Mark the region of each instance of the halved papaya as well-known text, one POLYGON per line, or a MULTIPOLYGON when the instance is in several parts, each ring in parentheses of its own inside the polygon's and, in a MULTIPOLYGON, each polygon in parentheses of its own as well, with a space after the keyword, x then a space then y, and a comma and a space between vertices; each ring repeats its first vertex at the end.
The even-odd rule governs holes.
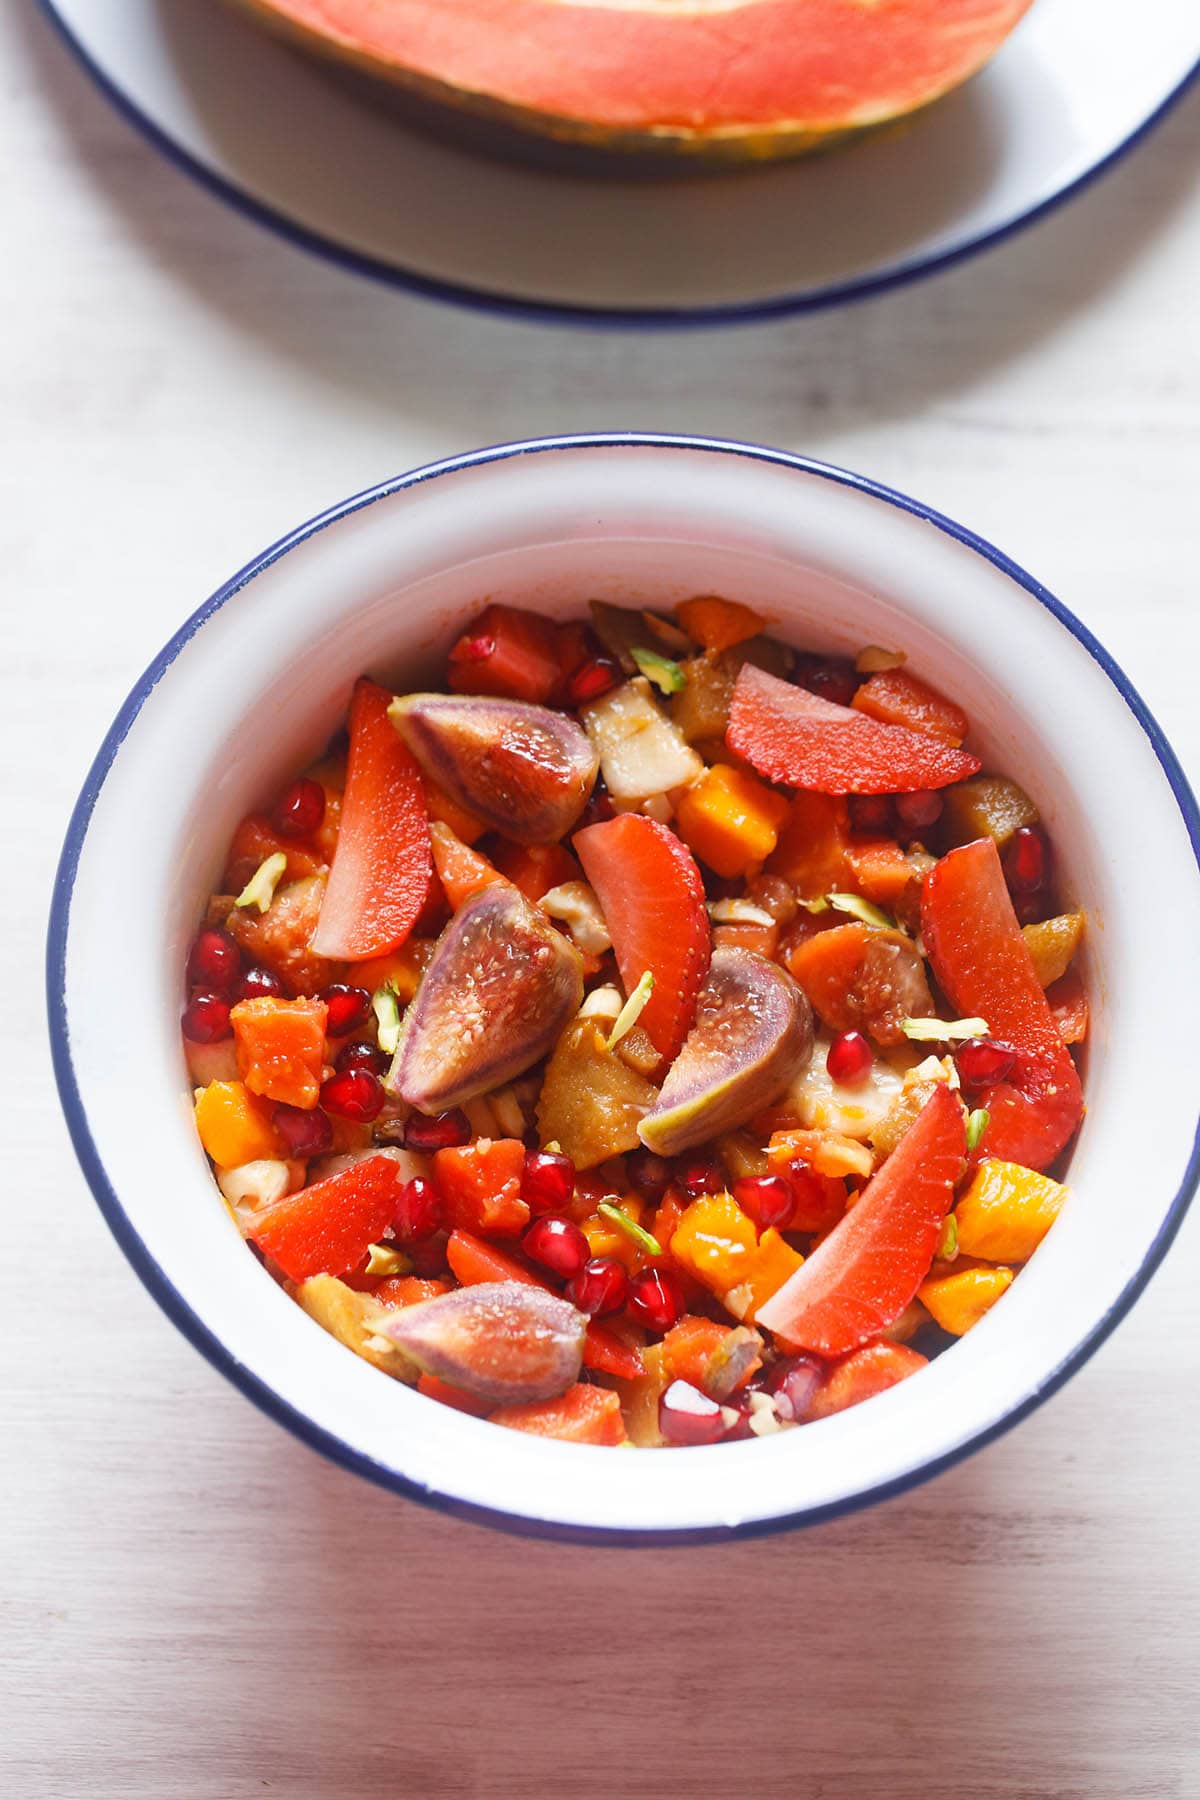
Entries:
POLYGON ((746 0, 458 0, 450 7, 441 0, 241 0, 266 23, 301 45, 394 84, 434 123, 438 114, 483 124, 526 144, 540 140, 591 152, 729 162, 799 154, 913 112, 958 86, 990 60, 1032 0, 746 0))

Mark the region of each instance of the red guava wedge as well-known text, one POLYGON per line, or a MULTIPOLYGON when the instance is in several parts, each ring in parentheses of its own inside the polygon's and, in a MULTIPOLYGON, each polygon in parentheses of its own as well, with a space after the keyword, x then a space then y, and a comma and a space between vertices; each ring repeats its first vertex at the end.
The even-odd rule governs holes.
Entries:
POLYGON ((674 832, 643 814, 626 813, 576 832, 572 843, 600 903, 627 996, 647 971, 654 975, 654 987, 638 1021, 663 1059, 674 1060, 691 1026, 711 956, 711 940, 703 882, 694 858, 674 832))
POLYGON ((979 771, 979 759, 934 735, 879 721, 854 708, 841 706, 746 663, 735 681, 727 737, 728 746, 770 780, 828 795, 914 792, 947 786, 979 771))
POLYGON ((1080 1080, 1059 1025, 1039 981, 1009 896, 996 843, 985 837, 950 851, 928 873, 923 890, 921 913, 922 936, 935 976, 954 1009, 962 1016, 985 1018, 991 1036, 1015 1048, 1017 1061, 1008 1079, 972 1097, 975 1105, 987 1109, 989 1117, 977 1154, 1045 1170, 1071 1139, 1084 1113, 1080 1080))
POLYGON ((756 1321, 792 1347, 829 1357, 848 1354, 889 1326, 909 1304, 930 1267, 957 1182, 965 1167, 966 1139, 963 1108, 947 1085, 939 1083, 912 1125, 854 1205, 802 1265, 758 1311, 756 1321))
POLYGON ((709 0, 624 0, 624 4, 565 0, 282 0, 243 0, 265 23, 293 41, 386 81, 444 116, 481 122, 510 136, 610 152, 728 162, 800 153, 912 112, 961 84, 987 63, 1026 11, 1031 0, 808 0, 748 0, 716 6, 709 0))
POLYGON ((322 906, 310 946, 317 955, 340 960, 364 960, 397 949, 407 939, 427 899, 433 872, 428 819, 418 765, 387 716, 393 695, 365 678, 356 684, 349 713, 349 754, 339 833, 322 906))
POLYGON ((360 1161, 338 1174, 302 1188, 255 1213, 245 1229, 252 1241, 293 1281, 302 1281, 322 1272, 339 1276, 354 1268, 390 1224, 406 1178, 396 1161, 379 1155, 360 1161))

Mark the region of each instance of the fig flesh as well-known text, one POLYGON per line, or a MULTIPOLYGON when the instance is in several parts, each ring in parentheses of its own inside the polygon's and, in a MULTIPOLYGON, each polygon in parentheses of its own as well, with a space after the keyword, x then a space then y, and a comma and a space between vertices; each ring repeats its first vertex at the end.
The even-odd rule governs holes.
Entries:
POLYGON ((511 1281, 476 1284, 399 1310, 384 1319, 378 1329, 423 1371, 497 1406, 557 1398, 578 1380, 588 1318, 564 1299, 536 1285, 511 1281))
POLYGON ((481 888, 462 905, 438 939, 433 956, 403 1020, 398 1044, 385 1085, 410 1105, 427 1114, 453 1108, 518 1076, 547 1054, 583 1000, 582 962, 578 952, 516 888, 506 883, 481 888))
POLYGON ((657 1154, 669 1157, 746 1123, 783 1093, 811 1056, 814 1034, 812 1008, 803 992, 785 971, 756 953, 732 946, 714 950, 693 1026, 668 1073, 656 1106, 642 1120, 638 1131, 644 1145, 657 1154))
POLYGON ((496 698, 419 693, 394 699, 388 716, 423 770, 463 807, 514 842, 543 843, 560 840, 580 816, 596 779, 599 760, 586 735, 570 717, 539 705, 496 698))

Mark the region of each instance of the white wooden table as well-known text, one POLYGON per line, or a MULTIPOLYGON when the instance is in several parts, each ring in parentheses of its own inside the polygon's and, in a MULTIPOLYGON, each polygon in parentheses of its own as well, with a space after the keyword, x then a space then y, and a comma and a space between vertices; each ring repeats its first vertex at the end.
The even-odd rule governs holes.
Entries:
POLYGON ((17 1800, 232 1800, 251 1795, 616 1800, 733 1795, 760 1800, 1186 1800, 1200 1793, 1196 1296, 1200 1215, 1130 1320, 1063 1394, 1011 1436, 912 1496, 809 1533, 721 1548, 607 1552, 517 1540, 422 1512, 325 1464, 250 1408, 166 1324, 111 1242, 72 1159, 49 1075, 39 994, 43 923, 59 840, 83 771, 127 686, 186 611, 256 549, 333 498, 437 454, 531 432, 628 426, 727 433, 800 448, 906 487, 1001 543, 1089 621, 1140 686, 1193 771, 1200 769, 1196 532, 1200 443, 1197 338, 1200 104, 1186 104, 1135 157, 1060 216, 951 275, 843 313, 723 335, 607 336, 530 329, 439 309, 354 281, 277 243, 194 188, 129 132, 23 5, 0 24, 3 656, 0 666, 9 959, 1 1017, 7 1150, 0 1308, 0 1792, 17 1800))

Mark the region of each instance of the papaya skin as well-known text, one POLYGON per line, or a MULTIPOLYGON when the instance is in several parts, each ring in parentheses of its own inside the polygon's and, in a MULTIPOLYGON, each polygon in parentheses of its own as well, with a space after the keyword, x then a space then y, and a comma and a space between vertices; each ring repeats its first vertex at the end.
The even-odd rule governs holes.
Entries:
POLYGON ((671 164, 757 162, 806 153, 909 115, 957 87, 987 63, 1024 14, 1032 0, 874 0, 867 14, 860 0, 725 0, 667 5, 658 0, 614 6, 547 0, 513 0, 501 9, 485 0, 463 0, 452 10, 421 0, 398 0, 384 9, 355 0, 237 0, 240 5, 283 38, 385 83, 443 120, 466 119, 508 134, 510 151, 526 140, 603 156, 671 164), (721 65, 714 70, 713 41, 721 43, 721 65))

